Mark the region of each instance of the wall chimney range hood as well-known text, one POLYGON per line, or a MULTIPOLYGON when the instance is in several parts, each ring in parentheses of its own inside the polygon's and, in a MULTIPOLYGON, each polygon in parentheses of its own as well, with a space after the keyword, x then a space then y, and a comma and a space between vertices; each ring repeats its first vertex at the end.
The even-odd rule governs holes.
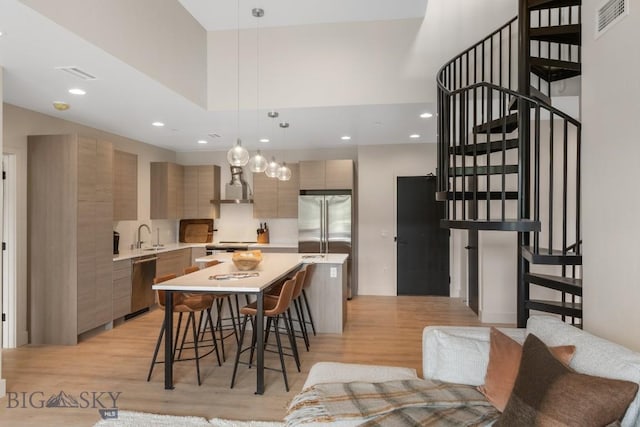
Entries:
POLYGON ((219 200, 211 200, 211 204, 232 204, 253 203, 252 194, 250 187, 243 177, 243 168, 239 166, 230 166, 231 172, 231 181, 225 185, 225 199, 219 200))

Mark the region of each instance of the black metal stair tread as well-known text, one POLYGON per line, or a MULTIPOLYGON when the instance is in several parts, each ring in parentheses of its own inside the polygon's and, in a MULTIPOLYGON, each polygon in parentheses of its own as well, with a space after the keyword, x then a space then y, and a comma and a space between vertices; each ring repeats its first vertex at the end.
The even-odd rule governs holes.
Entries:
POLYGON ((477 125, 473 128, 473 132, 477 134, 486 133, 510 133, 517 129, 518 123, 518 117, 517 113, 513 113, 503 117, 499 118, 483 124, 477 125))
POLYGON ((455 220, 443 219, 440 223, 443 228, 480 230, 503 231, 517 231, 521 232, 538 231, 542 230, 540 222, 528 220, 509 219, 501 220, 455 220))
MULTIPOLYGON (((437 200, 441 201, 446 200, 452 201, 454 200, 458 201, 467 200, 487 200, 487 194, 491 200, 502 200, 502 191, 492 191, 488 193, 485 191, 479 191, 475 192, 469 191, 464 192, 460 191, 455 192, 438 192, 436 195, 437 200)), ((504 195, 506 200, 518 200, 518 191, 506 191, 504 195)))
POLYGON ((528 8, 531 10, 547 9, 552 8, 565 7, 572 6, 576 6, 581 4, 581 0, 528 0, 528 8))
POLYGON ((530 310, 534 310, 575 317, 582 317, 582 304, 578 303, 543 300, 530 300, 525 302, 525 307, 530 310))
POLYGON ((525 282, 568 293, 579 296, 582 296, 582 280, 580 279, 559 276, 536 273, 527 273, 525 276, 525 282))
POLYGON ((550 82, 566 79, 572 77, 579 76, 581 73, 581 64, 576 62, 566 61, 535 57, 531 57, 530 60, 531 71, 538 76, 550 82))
MULTIPOLYGON (((542 102, 548 105, 552 105, 551 98, 536 88, 532 86, 530 87, 529 96, 542 102)), ((509 111, 514 111, 518 109, 518 97, 513 96, 515 97, 511 97, 509 105, 509 111)), ((535 108, 536 104, 530 102, 530 108, 535 108)))
MULTIPOLYGON (((467 155, 484 154, 502 151, 503 149, 503 140, 502 140, 474 144, 460 145, 449 148, 449 153, 457 155, 467 155)), ((519 142, 517 138, 512 138, 504 140, 504 147, 506 150, 517 149, 519 145, 519 142)))
POLYGON ((449 168, 449 177, 460 176, 489 175, 508 174, 517 174, 519 169, 519 165, 496 165, 494 166, 473 166, 461 167, 449 168))
POLYGON ((542 27, 530 28, 530 38, 536 40, 561 43, 579 45, 581 41, 581 24, 573 24, 569 25, 561 25, 542 27))
POLYGON ((564 254, 559 250, 550 250, 546 248, 539 248, 539 252, 535 253, 532 247, 528 246, 522 246, 522 253, 525 259, 531 263, 541 265, 582 265, 582 255, 571 253, 564 254))

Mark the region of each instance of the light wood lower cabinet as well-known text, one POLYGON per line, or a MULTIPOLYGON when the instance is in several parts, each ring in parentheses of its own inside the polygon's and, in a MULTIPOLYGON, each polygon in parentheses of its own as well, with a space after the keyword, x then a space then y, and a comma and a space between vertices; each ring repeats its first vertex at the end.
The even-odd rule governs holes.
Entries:
POLYGON ((192 264, 191 252, 191 248, 182 249, 166 252, 157 253, 156 270, 156 277, 158 277, 170 274, 176 274, 178 277, 184 273, 184 269, 192 264))
POLYGON ((191 250, 191 260, 190 265, 196 265, 195 260, 195 259, 205 257, 206 255, 206 248, 204 247, 192 247, 191 250))
POLYGON ((30 297, 30 339, 32 344, 75 344, 80 334, 110 322, 113 318, 112 257, 113 198, 111 173, 113 157, 111 143, 75 135, 32 136, 28 137, 28 204, 29 250, 28 254, 30 297))
POLYGON ((131 312, 131 304, 132 268, 131 259, 124 260, 113 262, 113 319, 121 318, 131 312))

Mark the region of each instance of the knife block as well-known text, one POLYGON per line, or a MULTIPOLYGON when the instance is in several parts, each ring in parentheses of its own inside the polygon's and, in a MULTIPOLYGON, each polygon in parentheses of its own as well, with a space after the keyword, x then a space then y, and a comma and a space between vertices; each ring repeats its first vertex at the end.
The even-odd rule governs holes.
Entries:
POLYGON ((257 234, 257 243, 263 243, 261 244, 269 243, 269 231, 267 230, 265 231, 257 234))

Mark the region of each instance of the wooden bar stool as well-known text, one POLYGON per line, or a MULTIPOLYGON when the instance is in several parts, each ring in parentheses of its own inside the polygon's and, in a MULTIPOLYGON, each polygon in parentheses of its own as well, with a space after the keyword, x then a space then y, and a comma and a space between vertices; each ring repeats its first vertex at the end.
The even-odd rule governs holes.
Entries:
MULTIPOLYGON (((264 297, 264 314, 267 318, 269 323, 273 325, 273 331, 276 336, 276 340, 281 367, 280 371, 282 372, 287 393, 289 389, 285 366, 283 349, 280 337, 279 330, 280 319, 283 318, 288 337, 292 347, 294 346, 294 338, 289 326, 287 311, 291 303, 294 289, 296 283, 295 279, 290 279, 285 282, 279 296, 275 298, 264 297)), ((252 358, 256 345, 265 345, 265 343, 257 343, 255 327, 253 330, 251 344, 249 347, 243 349, 242 345, 244 338, 249 317, 255 317, 257 313, 256 303, 254 302, 240 309, 240 313, 244 315, 241 331, 240 344, 237 350, 232 378, 231 384, 231 388, 234 388, 237 371, 238 363, 252 365, 252 358), (240 354, 251 349, 250 362, 240 362, 240 354)), ((277 369, 264 367, 267 369, 277 370, 277 369)))
MULTIPOLYGON (((221 362, 216 340, 213 334, 213 326, 210 311, 213 303, 213 299, 210 295, 200 294, 186 294, 178 292, 174 294, 172 312, 179 313, 178 325, 177 326, 172 358, 175 361, 196 360, 196 365, 198 385, 201 385, 199 360, 208 354, 199 354, 198 338, 200 330, 196 327, 195 314, 199 312, 202 316, 206 312, 206 320, 211 326, 213 347, 216 353, 219 366, 221 366, 221 362), (175 354, 177 347, 177 343, 180 333, 182 318, 184 313, 188 313, 187 323, 185 333, 191 326, 193 338, 195 357, 184 359, 175 358, 175 354)), ((165 332, 172 333, 172 331, 167 332, 164 320, 161 327, 148 374, 147 381, 150 381, 153 370, 156 363, 165 363, 162 361, 157 361, 157 354, 165 332)), ((153 279, 155 284, 161 283, 176 278, 176 274, 170 274, 153 279)), ((158 297, 159 303, 162 310, 168 309, 164 306, 165 298, 165 291, 158 290, 158 297)))
MULTIPOLYGON (((292 304, 296 314, 296 320, 298 323, 301 335, 297 335, 293 323, 293 317, 291 314, 291 307, 288 308, 288 317, 290 328, 294 332, 294 337, 298 337, 302 338, 305 345, 306 350, 309 351, 310 344, 306 327, 306 323, 303 310, 301 297, 306 276, 306 267, 303 267, 301 270, 297 271, 294 277, 295 282, 295 286, 292 297, 292 304)), ((267 294, 267 298, 277 298, 277 296, 271 294, 267 294)), ((267 342, 269 333, 267 328, 265 336, 265 342, 267 342)), ((297 343, 293 350, 296 355, 297 353, 297 343)), ((297 357, 296 359, 299 366, 299 360, 297 357)))

